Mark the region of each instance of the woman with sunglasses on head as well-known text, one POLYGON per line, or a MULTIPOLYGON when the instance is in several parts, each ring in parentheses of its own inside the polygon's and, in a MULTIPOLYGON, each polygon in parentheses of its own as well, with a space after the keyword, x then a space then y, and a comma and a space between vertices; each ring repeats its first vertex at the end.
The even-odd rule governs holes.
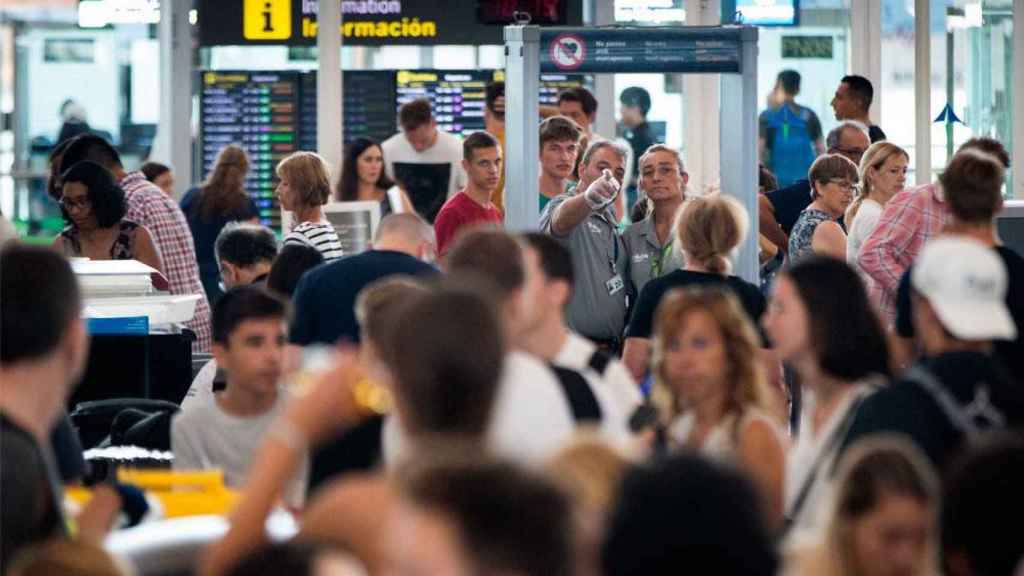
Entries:
POLYGON ((860 176, 861 186, 860 193, 845 212, 844 221, 849 232, 847 248, 847 260, 854 268, 859 270, 857 259, 863 243, 874 230, 888 201, 905 187, 909 156, 905 150, 887 141, 873 143, 863 157, 860 166, 860 176))
POLYGON ((800 215, 791 232, 789 242, 789 257, 791 262, 795 263, 813 254, 825 255, 846 260, 847 235, 837 221, 851 204, 859 178, 857 166, 847 158, 838 154, 826 154, 819 157, 811 166, 808 176, 811 183, 812 202, 800 215))
POLYGON ((62 194, 60 201, 62 213, 68 225, 53 243, 68 256, 85 257, 96 260, 137 260, 163 273, 163 263, 151 235, 146 228, 125 218, 127 207, 124 191, 117 185, 108 171, 100 165, 90 161, 82 161, 72 166, 61 174, 62 194))

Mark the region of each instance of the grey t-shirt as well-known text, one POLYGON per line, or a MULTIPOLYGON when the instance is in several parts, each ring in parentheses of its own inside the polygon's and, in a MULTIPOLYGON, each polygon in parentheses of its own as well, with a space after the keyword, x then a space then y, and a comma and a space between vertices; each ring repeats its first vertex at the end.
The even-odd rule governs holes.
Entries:
POLYGON ((552 219, 555 212, 565 201, 573 197, 575 188, 551 200, 541 215, 540 223, 542 231, 552 235, 566 246, 572 256, 575 280, 573 295, 567 310, 567 322, 574 331, 590 339, 602 341, 621 339, 627 316, 629 287, 627 279, 628 253, 618 233, 613 212, 608 207, 600 213, 592 213, 564 237, 556 236, 552 230, 552 219), (609 284, 617 276, 618 282, 609 284))
MULTIPOLYGON (((289 394, 282 388, 274 405, 267 413, 252 417, 240 417, 228 414, 215 402, 196 402, 186 407, 173 418, 171 429, 171 446, 174 456, 173 469, 180 470, 222 469, 224 473, 225 483, 230 488, 242 487, 256 451, 262 443, 268 429, 287 404, 289 394)), ((298 506, 303 503, 308 472, 308 454, 303 459, 299 472, 291 479, 285 490, 284 499, 289 505, 298 506)))
POLYGON ((649 281, 683 267, 684 263, 683 255, 673 241, 674 235, 670 234, 665 245, 661 245, 658 240, 652 214, 645 219, 628 226, 622 234, 622 238, 629 256, 629 277, 632 284, 634 293, 638 294, 649 281))

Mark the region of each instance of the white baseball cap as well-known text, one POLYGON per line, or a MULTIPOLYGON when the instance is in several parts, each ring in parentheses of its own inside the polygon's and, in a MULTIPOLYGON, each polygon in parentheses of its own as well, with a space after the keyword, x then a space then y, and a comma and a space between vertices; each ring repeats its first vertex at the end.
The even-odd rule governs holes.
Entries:
POLYGON ((927 244, 914 264, 911 279, 912 286, 927 299, 946 329, 959 339, 976 341, 997 339, 1010 340, 1016 338, 1017 330, 1005 302, 1007 287, 1007 271, 996 251, 974 240, 954 237, 940 237, 927 244))

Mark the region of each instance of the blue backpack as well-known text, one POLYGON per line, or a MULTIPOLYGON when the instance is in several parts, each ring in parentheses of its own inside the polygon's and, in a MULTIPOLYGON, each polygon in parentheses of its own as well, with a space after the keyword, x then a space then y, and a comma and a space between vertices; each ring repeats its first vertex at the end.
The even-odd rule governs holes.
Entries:
POLYGON ((764 115, 769 131, 769 168, 775 175, 781 188, 787 187, 796 181, 807 177, 808 170, 815 159, 815 153, 809 131, 809 123, 814 112, 800 106, 796 112, 788 105, 784 104, 777 109, 765 111, 764 115))

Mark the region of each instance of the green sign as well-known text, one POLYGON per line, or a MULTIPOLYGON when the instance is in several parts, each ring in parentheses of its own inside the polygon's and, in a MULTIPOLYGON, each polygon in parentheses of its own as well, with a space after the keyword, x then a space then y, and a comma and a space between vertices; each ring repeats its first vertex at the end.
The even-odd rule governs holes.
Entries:
POLYGON ((782 36, 782 58, 801 59, 833 59, 833 40, 832 36, 782 36))

